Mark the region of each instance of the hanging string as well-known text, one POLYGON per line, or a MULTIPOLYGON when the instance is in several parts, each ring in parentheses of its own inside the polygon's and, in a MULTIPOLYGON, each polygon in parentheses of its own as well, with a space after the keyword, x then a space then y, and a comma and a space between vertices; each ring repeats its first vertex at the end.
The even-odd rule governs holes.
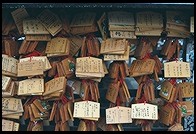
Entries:
POLYGON ((25 58, 28 57, 39 56, 43 55, 41 53, 35 50, 34 51, 24 56, 25 58))
POLYGON ((176 78, 172 78, 168 81, 173 85, 177 84, 176 83, 176 78))
POLYGON ((66 96, 62 95, 61 97, 61 101, 63 104, 67 104, 65 103, 69 102, 69 100, 66 96))
POLYGON ((145 53, 147 54, 144 56, 145 57, 141 59, 143 60, 151 59, 152 58, 151 53, 145 53))

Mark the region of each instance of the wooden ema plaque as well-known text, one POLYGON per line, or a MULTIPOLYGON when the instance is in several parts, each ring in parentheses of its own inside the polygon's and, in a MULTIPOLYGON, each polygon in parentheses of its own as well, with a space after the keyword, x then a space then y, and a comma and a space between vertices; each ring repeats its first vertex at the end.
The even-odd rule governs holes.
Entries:
POLYGON ((132 104, 131 109, 132 107, 132 110, 131 115, 132 119, 139 119, 154 120, 158 120, 158 107, 155 105, 144 103, 139 103, 137 104, 132 104))
POLYGON ((39 93, 43 93, 44 91, 44 79, 38 78, 30 78, 32 79, 28 79, 21 81, 19 81, 18 94, 19 95, 30 95, 39 93))
POLYGON ((100 103, 95 102, 91 101, 82 101, 80 102, 75 102, 74 105, 74 112, 73 117, 78 118, 86 119, 91 120, 98 120, 100 116, 100 103))
POLYGON ((167 78, 173 78, 171 77, 178 78, 183 78, 190 77, 190 63, 186 62, 176 61, 171 61, 173 62, 168 62, 164 63, 164 77, 167 78))
POLYGON ((23 20, 23 28, 24 34, 50 34, 45 28, 39 20, 35 19, 27 19, 23 20))
POLYGON ((49 10, 47 9, 45 10, 39 14, 37 18, 43 25, 52 35, 53 36, 54 36, 59 32, 62 30, 62 23, 58 16, 49 10))
POLYGON ((44 70, 43 63, 42 61, 26 61, 18 63, 18 72, 17 76, 19 77, 26 76, 43 75, 44 70))
POLYGON ((127 107, 119 106, 115 106, 117 107, 114 107, 106 109, 106 124, 117 124, 128 123, 132 123, 131 112, 131 108, 127 107))

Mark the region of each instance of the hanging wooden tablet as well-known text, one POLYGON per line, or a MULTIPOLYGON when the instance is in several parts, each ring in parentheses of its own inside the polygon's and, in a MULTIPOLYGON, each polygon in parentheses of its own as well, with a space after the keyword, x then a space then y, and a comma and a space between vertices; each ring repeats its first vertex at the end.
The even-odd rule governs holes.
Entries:
POLYGON ((66 120, 64 119, 66 118, 64 113, 65 113, 64 109, 64 105, 62 104, 61 103, 59 108, 60 114, 60 116, 62 123, 65 123, 66 120))
POLYGON ((25 35, 25 40, 28 41, 50 41, 51 39, 51 35, 43 35, 39 34, 41 35, 25 35))
POLYGON ((183 83, 178 83, 179 90, 181 90, 182 96, 181 94, 182 98, 185 98, 194 97, 194 83, 185 82, 183 83))
POLYGON ((82 83, 79 94, 83 101, 84 100, 88 100, 89 94, 89 87, 87 82, 82 82, 82 83))
POLYGON ((28 35, 31 34, 29 35, 34 34, 32 35, 37 34, 44 34, 42 35, 46 34, 50 34, 45 28, 39 20, 35 19, 24 19, 23 22, 23 30, 25 35, 28 34, 28 35))
POLYGON ((64 124, 61 120, 60 125, 60 131, 70 131, 70 128, 68 122, 64 122, 64 124))
POLYGON ((43 93, 44 91, 44 79, 36 78, 30 78, 32 79, 28 79, 21 81, 19 81, 19 86, 17 95, 30 95, 38 93, 43 93))
POLYGON ((12 20, 12 15, 8 12, 3 12, 2 15, 2 35, 10 35, 8 34, 12 31, 17 31, 17 28, 13 19, 12 20))
MULTIPOLYGON (((16 87, 15 81, 11 81, 11 82, 8 87, 7 90, 3 91, 2 92, 2 97, 9 97, 14 96, 14 92, 17 90, 16 87)), ((3 84, 3 81, 2 82, 3 84)))
POLYGON ((10 57, 7 55, 2 54, 2 73, 3 75, 14 76, 16 77, 17 76, 18 60, 12 57, 10 57))
POLYGON ((40 100, 39 99, 35 99, 33 102, 33 103, 38 109, 41 113, 47 112, 46 111, 46 110, 42 105, 40 100))
POLYGON ((43 131, 43 123, 41 122, 37 123, 35 123, 32 128, 31 131, 43 131))
POLYGON ((48 59, 46 56, 30 56, 32 57, 23 58, 19 59, 19 61, 20 63, 26 61, 42 61, 43 62, 44 70, 45 71, 46 71, 52 68, 48 59))
POLYGON ((106 109, 106 124, 117 124, 128 123, 132 123, 131 112, 131 108, 119 106, 115 107, 114 107, 106 109))
POLYGON ((33 103, 30 104, 30 105, 33 115, 35 118, 36 119, 40 118, 41 117, 39 111, 33 103))
POLYGON ((140 83, 138 87, 135 99, 137 101, 141 98, 142 94, 142 90, 143 90, 144 83, 140 83))
POLYGON ((10 85, 12 80, 11 81, 11 77, 9 77, 2 75, 2 91, 6 91, 9 86, 10 85))
POLYGON ((122 102, 129 102, 131 98, 127 85, 125 81, 122 81, 121 84, 121 89, 119 89, 119 95, 121 99, 122 102))
POLYGON ((186 62, 178 61, 171 61, 173 62, 168 62, 164 63, 164 77, 166 78, 170 78, 174 77, 177 78, 181 78, 190 77, 190 63, 186 62))
POLYGON ((167 59, 171 59, 176 52, 178 45, 179 45, 177 40, 176 40, 172 42, 167 55, 166 58, 167 59))
POLYGON ((172 89, 172 92, 169 100, 167 100, 171 103, 177 100, 174 99, 178 97, 174 97, 178 94, 177 90, 178 91, 176 87, 176 85, 174 85, 172 89))
POLYGON ((163 26, 163 18, 162 14, 154 12, 148 11, 150 12, 140 12, 136 13, 136 27, 141 27, 139 26, 147 27, 162 28, 163 26))
POLYGON ((110 34, 111 38, 118 39, 136 39, 137 38, 135 34, 135 32, 129 31, 123 31, 117 30, 114 30, 110 31, 110 34))
POLYGON ((109 74, 110 78, 118 78, 119 74, 120 69, 119 71, 120 65, 116 62, 112 62, 109 67, 109 74))
POLYGON ((50 56, 65 55, 69 55, 70 47, 71 42, 70 41, 68 38, 57 37, 55 38, 54 38, 50 41, 48 42, 46 48, 45 53, 48 55, 46 56, 50 56))
POLYGON ((140 40, 140 42, 136 47, 136 49, 134 53, 134 57, 138 58, 136 59, 141 59, 145 57, 146 54, 150 52, 150 48, 151 48, 150 42, 140 40))
POLYGON ((82 58, 77 58, 76 61, 76 77, 96 77, 101 78, 99 77, 104 77, 105 73, 104 72, 102 59, 91 57, 80 57, 82 58))
POLYGON ((182 101, 178 102, 178 107, 181 109, 182 113, 182 117, 184 117, 189 116, 194 114, 193 111, 194 113, 194 108, 193 110, 194 106, 193 103, 190 101, 182 101))
POLYGON ((125 39, 117 39, 119 40, 115 39, 108 39, 104 41, 102 41, 101 45, 100 54, 124 54, 126 49, 127 49, 128 41, 125 39))
POLYGON ((43 96, 45 96, 50 94, 56 91, 63 90, 65 90, 65 87, 67 79, 64 77, 59 77, 55 78, 45 83, 45 93, 44 91, 43 96))
POLYGON ((70 57, 67 58, 61 61, 63 69, 65 73, 65 75, 67 78, 71 78, 73 75, 74 77, 75 67, 76 62, 74 58, 70 57))
POLYGON ((172 111, 173 107, 171 106, 168 105, 170 104, 166 105, 160 108, 159 117, 160 122, 161 122, 166 125, 169 126, 172 122, 170 121, 174 119, 172 119, 173 117, 172 118, 173 110, 172 111))
POLYGON ((190 20, 190 32, 193 33, 194 33, 194 17, 191 17, 190 20))
POLYGON ((111 61, 109 60, 116 61, 120 61, 124 60, 128 61, 129 59, 130 46, 127 46, 127 47, 124 54, 120 55, 122 54, 118 55, 120 54, 104 54, 104 61, 111 61))
POLYGON ((50 114, 49 121, 52 121, 54 118, 56 112, 57 106, 58 104, 54 102, 53 103, 52 109, 50 114))
POLYGON ((143 119, 154 120, 158 120, 158 109, 156 105, 149 104, 145 103, 140 103, 136 104, 132 104, 131 106, 132 112, 131 110, 131 115, 132 119, 143 119))
POLYGON ((110 83, 108 87, 108 89, 106 93, 106 99, 113 103, 115 103, 117 98, 120 85, 120 82, 116 82, 118 83, 110 83))
POLYGON ((18 77, 29 76, 39 75, 43 75, 44 70, 43 63, 42 61, 24 61, 26 62, 22 62, 18 63, 18 67, 17 71, 18 71, 17 75, 18 77))
POLYGON ((21 35, 23 32, 23 21, 24 19, 29 17, 29 15, 25 8, 19 8, 17 9, 12 12, 11 13, 16 25, 19 32, 21 35))
POLYGON ((51 68, 48 72, 48 77, 52 77, 55 76, 55 75, 57 71, 57 65, 58 61, 52 61, 51 63, 50 61, 51 68))
POLYGON ((82 38, 79 36, 73 36, 68 39, 71 41, 70 50, 70 55, 72 56, 76 55, 76 54, 79 50, 81 47, 83 42, 83 38, 82 38))
POLYGON ((52 12, 48 9, 46 9, 40 13, 37 17, 37 18, 43 25, 52 35, 53 36, 54 36, 59 32, 62 30, 62 23, 58 16, 52 12))
POLYGON ((2 131, 13 131, 14 123, 13 121, 2 119, 2 131))
POLYGON ((165 81, 161 84, 161 89, 159 93, 159 95, 167 100, 169 100, 171 96, 173 88, 173 85, 167 80, 165 81))
POLYGON ((151 96, 150 101, 154 101, 155 99, 155 90, 154 85, 151 81, 148 86, 149 91, 150 95, 151 96))
POLYGON ((77 131, 87 131, 87 127, 85 122, 82 120, 80 120, 79 125, 77 129, 77 131))
POLYGON ((130 74, 129 76, 133 77, 140 76, 144 75, 151 74, 153 73, 155 64, 155 60, 151 59, 148 59, 144 60, 134 60, 131 65, 129 69, 130 74))
POLYGON ((183 126, 182 127, 181 123, 175 123, 175 124, 169 127, 168 130, 169 131, 184 131, 183 126))
POLYGON ((59 77, 66 76, 65 72, 63 68, 62 62, 58 62, 57 65, 57 72, 59 77))
POLYGON ((18 104, 20 100, 21 102, 21 99, 13 98, 14 97, 10 98, 2 98, 2 110, 13 111, 17 111, 18 109, 18 104))
POLYGON ((106 20, 107 22, 107 17, 105 11, 97 22, 98 26, 102 36, 103 40, 106 40, 108 38, 107 27, 106 20))
POLYGON ((98 120, 98 119, 100 116, 100 103, 91 101, 83 101, 79 102, 75 102, 74 105, 74 110, 73 117, 78 118, 92 120, 98 120))
POLYGON ((71 33, 74 34, 84 34, 94 32, 98 30, 96 24, 95 26, 95 21, 96 13, 92 12, 82 12, 84 13, 79 13, 75 14, 75 15, 70 24, 71 29, 70 30, 71 33))
POLYGON ((4 45, 5 49, 5 54, 11 57, 18 56, 19 54, 19 46, 18 42, 12 39, 8 39, 6 40, 2 40, 2 45, 4 45))

